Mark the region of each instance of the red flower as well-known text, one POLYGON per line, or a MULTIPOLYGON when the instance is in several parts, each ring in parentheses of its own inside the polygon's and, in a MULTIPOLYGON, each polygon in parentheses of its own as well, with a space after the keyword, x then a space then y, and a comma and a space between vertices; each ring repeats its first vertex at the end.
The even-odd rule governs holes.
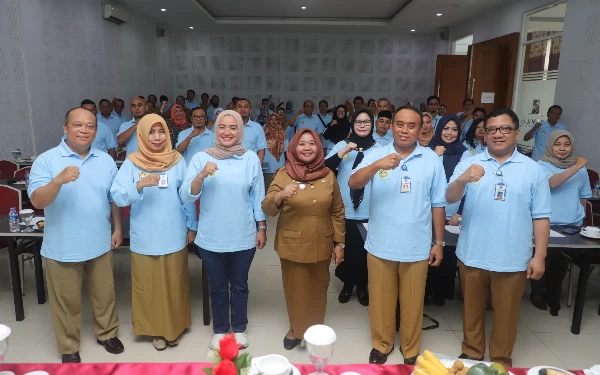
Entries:
MULTIPOLYGON (((239 345, 232 334, 229 335, 226 335, 222 340, 221 338, 219 345, 220 345, 219 356, 224 360, 231 360, 235 359, 238 355, 239 349, 239 345)), ((225 375, 230 375, 228 374, 222 374, 225 375)))
POLYGON ((212 375, 237 375, 237 369, 235 365, 231 360, 227 359, 224 359, 218 363, 214 368, 212 373, 214 374, 212 375))

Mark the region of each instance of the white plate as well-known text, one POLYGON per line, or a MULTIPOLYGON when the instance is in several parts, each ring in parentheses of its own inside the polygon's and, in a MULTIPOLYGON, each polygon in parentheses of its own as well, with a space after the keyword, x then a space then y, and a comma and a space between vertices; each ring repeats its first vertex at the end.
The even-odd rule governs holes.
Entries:
MULTIPOLYGON (((448 358, 441 358, 441 356, 440 355, 436 355, 439 359, 442 364, 447 368, 451 368, 456 360, 461 360, 459 361, 463 362, 464 366, 469 368, 477 364, 482 363, 488 366, 492 366, 492 362, 488 362, 471 360, 467 360, 455 358, 452 359, 448 358)), ((509 375, 515 375, 515 374, 509 371, 509 375)), ((414 372, 410 374, 414 375, 414 372)), ((529 375, 531 374, 526 374, 529 375)))
POLYGON ((587 238, 594 239, 600 239, 600 236, 593 236, 590 234, 584 233, 586 232, 582 230, 581 232, 580 230, 580 234, 585 237, 587 238))
POLYGON ((12 184, 13 185, 25 185, 25 181, 18 181, 12 184))
POLYGON ((574 375, 574 374, 566 370, 560 368, 549 366, 536 366, 538 367, 531 368, 527 373, 527 375, 539 375, 539 371, 542 369, 546 368, 547 369, 553 369, 561 372, 567 374, 574 375))
POLYGON ((9 371, 0 371, 0 375, 16 375, 13 372, 9 371))
MULTIPOLYGON (((39 222, 40 220, 44 220, 45 222, 45 217, 34 217, 31 222, 33 230, 43 230, 39 228, 38 229, 37 222, 39 222)), ((27 225, 23 222, 18 223, 22 226, 23 226, 27 225)))
MULTIPOLYGON (((252 365, 251 369, 248 374, 249 375, 257 375, 259 374, 258 367, 258 362, 264 357, 260 356, 262 357, 257 357, 252 359, 252 365)), ((293 375, 301 375, 299 369, 292 364, 289 365, 291 366, 293 373, 293 375)))

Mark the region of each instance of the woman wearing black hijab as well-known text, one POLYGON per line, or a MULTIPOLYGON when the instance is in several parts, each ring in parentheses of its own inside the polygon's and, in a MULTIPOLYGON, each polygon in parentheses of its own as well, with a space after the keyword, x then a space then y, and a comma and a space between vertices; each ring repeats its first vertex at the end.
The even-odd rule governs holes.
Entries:
POLYGON ((351 128, 351 122, 348 120, 346 107, 343 105, 338 105, 335 110, 332 121, 329 123, 327 128, 323 134, 323 138, 330 141, 334 144, 336 144, 343 140, 347 138, 350 132, 351 128))
POLYGON ((356 286, 358 300, 361 305, 368 306, 369 300, 367 285, 368 281, 367 260, 367 252, 364 248, 364 243, 357 226, 368 221, 370 192, 371 188, 370 183, 361 189, 349 189, 348 181, 352 172, 362 161, 366 152, 377 145, 373 137, 374 125, 373 115, 368 109, 364 108, 355 112, 352 124, 352 133, 348 138, 337 143, 326 158, 325 165, 333 171, 338 171, 337 177, 345 208, 346 235, 345 240, 345 261, 337 267, 335 274, 343 282, 344 286, 338 298, 340 303, 347 303, 350 299, 355 285, 356 286))
MULTIPOLYGON (((443 164, 447 182, 450 179, 466 148, 460 141, 460 120, 454 115, 445 115, 440 119, 433 138, 428 146, 443 158, 443 164)), ((426 305, 430 303, 432 298, 435 306, 443 306, 445 303, 445 299, 452 299, 454 294, 455 277, 457 265, 457 260, 454 248, 445 247, 444 250, 444 260, 439 267, 430 267, 427 280, 425 302, 426 305)), ((446 206, 446 219, 450 225, 458 225, 458 219, 460 216, 458 213, 461 202, 446 206)))

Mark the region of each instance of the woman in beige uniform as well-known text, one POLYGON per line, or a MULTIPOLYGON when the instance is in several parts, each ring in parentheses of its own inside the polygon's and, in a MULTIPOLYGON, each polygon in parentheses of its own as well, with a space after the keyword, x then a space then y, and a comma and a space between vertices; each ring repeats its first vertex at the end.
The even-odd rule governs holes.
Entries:
POLYGON ((338 183, 333 173, 325 166, 323 148, 317 134, 310 129, 305 128, 298 131, 288 146, 285 166, 277 171, 262 204, 263 212, 269 216, 279 215, 274 246, 280 258, 284 291, 290 324, 290 329, 284 339, 284 349, 290 350, 299 345, 307 328, 316 324, 323 324, 325 316, 328 288, 330 279, 329 266, 332 259, 337 267, 344 259, 345 220, 344 207, 338 183))

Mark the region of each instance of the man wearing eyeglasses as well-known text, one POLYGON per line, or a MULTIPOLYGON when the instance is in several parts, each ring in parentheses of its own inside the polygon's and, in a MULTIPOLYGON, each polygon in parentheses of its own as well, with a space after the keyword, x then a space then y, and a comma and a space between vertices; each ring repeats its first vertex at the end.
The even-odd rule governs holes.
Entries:
POLYGON ((215 141, 214 134, 213 132, 206 128, 207 120, 206 112, 200 107, 196 107, 191 111, 192 127, 179 132, 176 147, 177 151, 182 154, 185 160, 188 165, 192 158, 196 153, 213 146, 215 141))
POLYGON ((459 262, 461 285, 464 297, 464 338, 460 358, 482 360, 485 353, 485 328, 486 300, 490 293, 494 315, 494 325, 490 339, 489 356, 491 361, 512 367, 512 353, 517 334, 519 308, 528 278, 537 280, 543 276, 550 228, 551 198, 548 180, 539 164, 516 150, 516 142, 520 135, 518 118, 514 112, 508 109, 497 109, 486 117, 484 124, 487 148, 484 152, 464 160, 458 164, 450 180, 445 198, 449 204, 456 203, 465 197, 463 210, 462 225, 456 252, 459 262), (534 235, 535 251, 533 256, 532 241, 534 235))

